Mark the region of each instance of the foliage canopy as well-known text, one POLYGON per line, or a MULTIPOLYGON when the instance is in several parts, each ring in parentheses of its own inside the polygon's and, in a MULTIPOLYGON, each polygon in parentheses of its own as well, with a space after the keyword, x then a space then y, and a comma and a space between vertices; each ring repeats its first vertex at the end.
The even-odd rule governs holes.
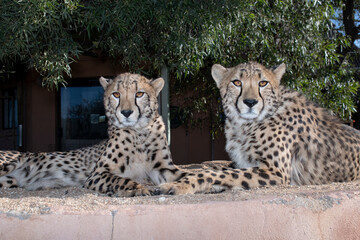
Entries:
POLYGON ((43 77, 43 84, 51 88, 65 83, 64 76, 71 76, 70 64, 82 54, 101 51, 114 58, 119 63, 130 67, 131 71, 140 71, 146 62, 146 72, 150 75, 158 75, 162 66, 169 67, 171 74, 171 89, 174 96, 183 94, 188 90, 195 90, 195 95, 191 99, 185 98, 181 104, 181 112, 185 120, 192 119, 194 113, 203 111, 211 113, 212 124, 218 125, 220 118, 217 90, 209 74, 212 63, 220 63, 228 67, 251 60, 260 62, 269 67, 283 62, 287 64, 287 73, 283 81, 287 85, 303 92, 343 118, 348 119, 355 110, 355 96, 358 86, 357 82, 353 80, 353 74, 344 64, 339 65, 340 56, 336 51, 338 47, 346 47, 351 44, 345 36, 337 34, 331 21, 334 11, 330 1, 274 0, 270 1, 260 0, 153 0, 149 1, 131 0, 93 0, 89 1, 71 0, 2 0, 0 4, 0 60, 4 70, 17 63, 24 63, 27 67, 36 69, 43 77))

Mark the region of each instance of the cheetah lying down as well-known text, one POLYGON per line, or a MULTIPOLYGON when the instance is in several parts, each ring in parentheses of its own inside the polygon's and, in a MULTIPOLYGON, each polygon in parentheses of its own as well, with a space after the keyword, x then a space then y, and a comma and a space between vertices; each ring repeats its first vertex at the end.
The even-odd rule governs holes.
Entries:
POLYGON ((104 99, 104 104, 109 126, 109 139, 94 146, 67 152, 37 153, 27 153, 0 151, 0 187, 22 187, 29 190, 34 190, 46 188, 54 188, 70 186, 83 186, 96 191, 116 196, 126 196, 151 195, 150 191, 140 183, 149 180, 156 185, 177 180, 185 174, 173 165, 170 151, 166 139, 164 122, 157 112, 158 106, 157 97, 164 84, 164 80, 160 78, 151 81, 140 75, 126 73, 120 75, 113 79, 100 78, 100 83, 105 88, 104 99))
POLYGON ((118 196, 150 195, 152 193, 140 183, 147 179, 160 186, 162 193, 185 194, 201 192, 216 192, 235 187, 250 188, 282 184, 318 184, 356 180, 359 176, 359 131, 342 124, 325 110, 310 102, 302 95, 279 85, 285 70, 284 63, 274 70, 270 70, 256 63, 249 63, 230 68, 214 65, 212 69, 212 74, 220 90, 224 108, 227 118, 225 128, 227 143, 226 148, 236 169, 226 168, 219 170, 204 170, 197 173, 185 173, 173 165, 165 135, 163 122, 157 111, 157 96, 164 85, 161 78, 150 81, 144 77, 134 74, 122 74, 114 79, 101 78, 100 81, 105 90, 104 103, 109 123, 109 139, 94 146, 67 152, 40 153, 0 152, 0 187, 21 187, 31 190, 72 186, 84 186, 102 193, 118 196))
POLYGON ((234 187, 240 187, 244 189, 283 184, 303 185, 308 184, 323 184, 333 182, 342 182, 356 180, 359 176, 360 132, 355 129, 343 124, 326 110, 307 100, 302 94, 288 89, 280 85, 280 81, 285 71, 285 63, 273 70, 267 69, 260 64, 251 62, 247 64, 241 64, 232 68, 226 68, 216 63, 212 68, 212 75, 220 91, 222 102, 227 119, 225 124, 226 144, 226 149, 236 169, 225 168, 220 171, 213 171, 207 170, 192 176, 187 176, 174 183, 166 183, 161 186, 163 192, 175 194, 187 194, 201 192, 215 192, 234 187))

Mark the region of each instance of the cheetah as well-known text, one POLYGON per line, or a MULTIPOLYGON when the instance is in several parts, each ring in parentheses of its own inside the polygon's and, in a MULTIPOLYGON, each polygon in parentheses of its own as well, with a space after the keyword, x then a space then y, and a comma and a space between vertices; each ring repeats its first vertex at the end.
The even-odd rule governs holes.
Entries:
POLYGON ((165 132, 165 126, 161 117, 158 112, 158 106, 157 97, 164 85, 164 81, 161 77, 151 81, 141 75, 128 73, 122 74, 113 79, 100 78, 100 82, 105 90, 104 99, 105 113, 108 119, 109 126, 113 129, 109 135, 109 139, 105 150, 98 160, 94 169, 86 181, 85 186, 89 189, 115 196, 133 196, 150 195, 153 193, 141 184, 149 180, 156 185, 177 180, 186 174, 173 164, 172 159, 165 132))
POLYGON ((151 81, 143 76, 137 74, 123 73, 113 79, 101 78, 99 80, 104 89, 104 104, 106 115, 108 119, 108 139, 94 146, 67 152, 37 153, 0 152, 0 187, 22 187, 29 190, 35 190, 47 188, 55 188, 72 186, 77 187, 84 186, 89 189, 113 196, 131 196, 150 195, 154 193, 141 184, 148 180, 157 185, 166 182, 176 181, 185 174, 173 164, 165 133, 165 128, 162 118, 157 111, 158 107, 157 97, 164 85, 164 81, 161 77, 151 81))
POLYGON ((232 161, 233 168, 224 168, 220 170, 206 171, 199 173, 195 176, 187 176, 174 183, 166 183, 161 186, 163 193, 180 194, 188 194, 202 192, 216 192, 235 187, 244 189, 280 185, 304 185, 351 181, 359 178, 360 170, 359 159, 360 155, 360 131, 344 124, 325 109, 310 101, 302 94, 279 85, 286 68, 284 63, 273 69, 268 69, 257 63, 251 62, 230 68, 226 68, 218 64, 213 65, 211 73, 219 89, 226 118, 225 125, 226 149, 232 161))

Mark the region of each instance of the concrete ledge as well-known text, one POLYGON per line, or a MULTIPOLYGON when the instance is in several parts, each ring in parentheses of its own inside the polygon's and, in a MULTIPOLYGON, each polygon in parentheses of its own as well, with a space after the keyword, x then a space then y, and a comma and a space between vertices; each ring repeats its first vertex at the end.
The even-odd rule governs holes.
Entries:
POLYGON ((0 239, 158 239, 360 239, 360 186, 359 182, 342 184, 333 184, 321 186, 281 187, 269 189, 257 189, 249 191, 239 190, 228 191, 220 194, 201 194, 189 196, 162 196, 127 198, 114 198, 98 195, 93 192, 83 189, 73 188, 54 190, 29 192, 21 189, 6 189, 0 190, 0 239))

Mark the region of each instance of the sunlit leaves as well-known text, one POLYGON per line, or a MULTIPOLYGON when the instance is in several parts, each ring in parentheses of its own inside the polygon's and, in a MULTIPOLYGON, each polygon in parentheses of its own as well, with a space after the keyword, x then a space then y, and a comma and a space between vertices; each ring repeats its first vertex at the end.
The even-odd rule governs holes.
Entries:
POLYGON ((210 67, 214 62, 229 66, 252 60, 260 62, 269 67, 283 62, 287 63, 287 71, 282 82, 293 88, 300 90, 344 118, 349 118, 354 108, 354 95, 358 87, 345 66, 339 68, 336 50, 339 46, 349 46, 349 41, 341 35, 336 33, 330 20, 335 11, 328 1, 282 0, 265 1, 243 0, 161 0, 151 1, 129 0, 93 0, 89 1, 71 0, 1 0, 0 5, 1 10, 0 21, 0 61, 7 66, 17 62, 25 63, 27 67, 36 69, 43 77, 43 84, 51 88, 65 83, 64 78, 71 75, 70 64, 83 52, 103 52, 115 59, 116 63, 128 66, 131 71, 145 71, 150 75, 158 75, 164 65, 170 68, 172 83, 172 95, 182 94, 189 89, 197 89, 192 100, 182 104, 183 112, 191 120, 195 119, 193 112, 212 112, 219 119, 218 99, 213 96, 218 93, 210 76, 210 67))
POLYGON ((80 44, 73 40, 73 34, 79 30, 78 28, 81 24, 78 18, 80 17, 79 12, 81 6, 77 0, 57 1, 34 0, 28 1, 19 1, 5 0, 1 2, 0 39, 2 43, 0 47, 0 61, 7 65, 10 65, 19 61, 27 64, 27 67, 36 69, 43 77, 43 84, 50 88, 56 87, 60 84, 65 84, 64 78, 64 74, 70 76, 70 68, 71 58, 78 56, 81 52, 80 44))

